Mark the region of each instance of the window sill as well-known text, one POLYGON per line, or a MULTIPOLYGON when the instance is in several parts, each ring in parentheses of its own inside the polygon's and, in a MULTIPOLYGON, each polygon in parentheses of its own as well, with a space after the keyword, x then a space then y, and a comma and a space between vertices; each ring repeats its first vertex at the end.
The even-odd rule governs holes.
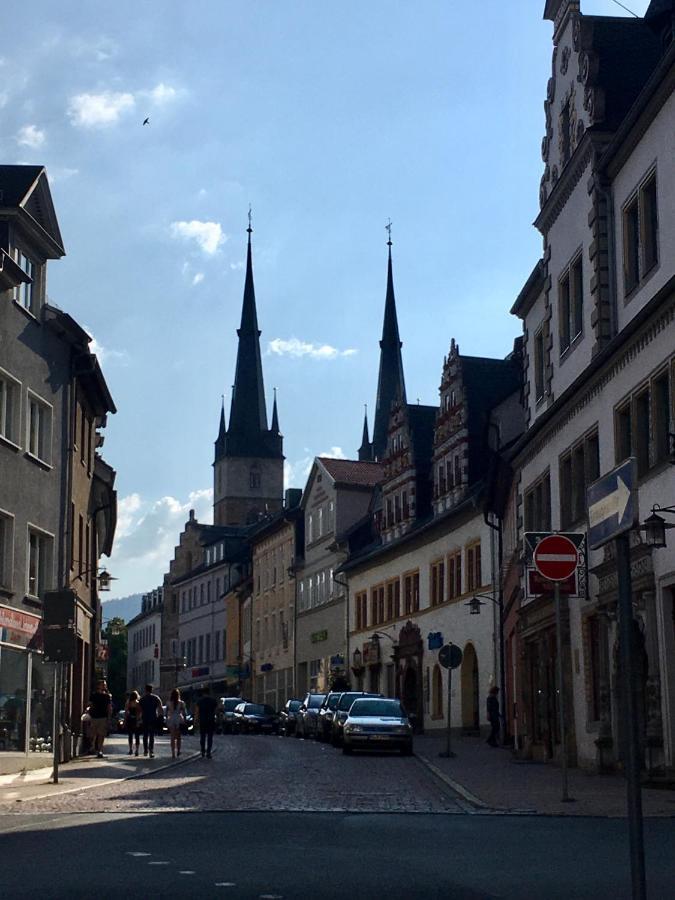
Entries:
POLYGON ((7 448, 16 452, 21 452, 21 446, 15 443, 9 438, 1 434, 0 435, 0 445, 6 446, 7 448))
POLYGON ((629 289, 624 288, 624 307, 628 306, 635 297, 660 269, 660 261, 656 261, 648 271, 644 273, 641 279, 629 289))
POLYGON ((39 609, 43 609, 43 604, 39 597, 29 594, 25 594, 23 598, 23 602, 24 604, 33 608, 39 609))
POLYGON ((25 457, 35 464, 41 468, 47 471, 52 471, 53 466, 49 463, 36 456, 28 451, 25 451, 25 457))
POLYGON ((560 350, 559 359, 559 366, 563 365, 581 343, 583 339, 583 330, 573 338, 568 346, 560 350))
POLYGON ((10 585, 0 585, 0 596, 10 598, 14 595, 14 592, 10 585))
POLYGON ((20 310, 24 315, 37 324, 41 324, 39 319, 35 313, 25 307, 15 299, 12 300, 16 308, 20 310))

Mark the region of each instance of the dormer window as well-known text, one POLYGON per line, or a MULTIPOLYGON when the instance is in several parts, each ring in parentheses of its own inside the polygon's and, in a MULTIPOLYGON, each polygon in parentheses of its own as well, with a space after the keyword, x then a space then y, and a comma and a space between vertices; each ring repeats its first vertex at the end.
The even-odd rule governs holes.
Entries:
POLYGON ((20 267, 31 279, 31 283, 22 283, 14 288, 13 299, 22 307, 33 315, 37 315, 39 308, 38 286, 36 282, 38 268, 36 263, 19 248, 14 248, 14 260, 20 267))

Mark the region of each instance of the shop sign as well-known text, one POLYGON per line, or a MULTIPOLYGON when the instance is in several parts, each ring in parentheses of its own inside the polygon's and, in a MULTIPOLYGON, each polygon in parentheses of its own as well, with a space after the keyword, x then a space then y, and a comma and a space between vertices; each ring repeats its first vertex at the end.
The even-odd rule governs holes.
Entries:
POLYGON ((327 640, 328 636, 328 630, 321 630, 311 634, 311 642, 314 643, 321 642, 327 640))
POLYGON ((0 606, 0 641, 31 650, 42 650, 41 625, 42 621, 41 617, 8 606, 0 606))
POLYGON ((331 669, 340 669, 344 668, 345 662, 344 657, 340 654, 338 654, 330 657, 330 665, 331 669))
POLYGON ((428 635, 428 650, 437 650, 441 648, 444 643, 443 636, 441 632, 430 632, 428 635))

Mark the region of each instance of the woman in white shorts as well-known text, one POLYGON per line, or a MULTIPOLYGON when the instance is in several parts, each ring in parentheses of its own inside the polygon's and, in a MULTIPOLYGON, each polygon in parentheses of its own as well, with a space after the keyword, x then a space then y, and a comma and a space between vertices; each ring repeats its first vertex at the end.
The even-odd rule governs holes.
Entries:
POLYGON ((182 737, 181 728, 185 722, 186 718, 186 705, 181 699, 179 688, 174 688, 171 693, 169 702, 167 708, 168 727, 170 735, 172 758, 179 757, 181 752, 181 741, 182 737))

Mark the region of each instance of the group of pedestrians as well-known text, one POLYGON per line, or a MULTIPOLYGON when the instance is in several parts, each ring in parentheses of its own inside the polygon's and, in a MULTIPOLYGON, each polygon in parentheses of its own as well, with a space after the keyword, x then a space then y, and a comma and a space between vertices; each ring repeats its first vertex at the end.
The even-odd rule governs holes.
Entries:
MULTIPOLYGON (((154 740, 158 722, 163 719, 164 712, 160 698, 153 691, 153 685, 147 684, 142 698, 135 689, 129 694, 125 707, 125 728, 127 732, 129 745, 129 754, 139 755, 140 738, 142 734, 144 755, 154 757, 154 740)), ((217 702, 210 694, 208 688, 203 688, 195 707, 195 728, 199 728, 201 756, 211 760, 217 702)), ((187 708, 178 688, 174 688, 171 692, 167 708, 167 725, 170 737, 171 754, 173 759, 179 758, 181 754, 182 736, 187 720, 187 708)))
POLYGON ((130 692, 125 707, 125 727, 128 737, 129 748, 128 753, 138 756, 141 735, 143 742, 143 752, 144 756, 154 757, 154 741, 158 724, 163 718, 163 709, 160 697, 154 693, 152 684, 146 684, 142 698, 136 690, 130 692))

